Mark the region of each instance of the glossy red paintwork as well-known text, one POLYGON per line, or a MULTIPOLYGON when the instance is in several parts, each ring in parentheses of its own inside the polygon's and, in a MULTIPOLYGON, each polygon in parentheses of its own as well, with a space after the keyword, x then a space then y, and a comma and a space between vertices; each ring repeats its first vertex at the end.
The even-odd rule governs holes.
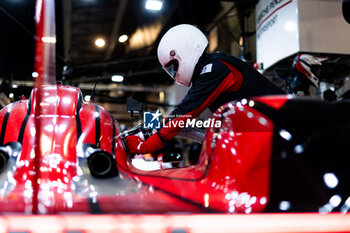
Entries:
POLYGON ((35 81, 37 87, 44 85, 54 85, 56 82, 56 42, 56 34, 55 11, 55 0, 36 0, 35 22, 36 24, 36 48, 34 70, 39 74, 35 81))
MULTIPOLYGON (((47 86, 42 89, 44 98, 40 103, 41 107, 41 114, 37 117, 35 111, 38 105, 36 97, 37 93, 37 89, 33 90, 31 101, 23 101, 12 104, 12 108, 7 123, 4 144, 18 141, 22 141, 22 150, 10 176, 8 176, 8 182, 14 184, 13 189, 8 188, 8 195, 2 196, 3 203, 7 203, 0 206, 1 211, 30 213, 35 211, 34 204, 36 199, 39 213, 49 213, 67 209, 71 205, 72 199, 71 181, 76 174, 76 142, 75 111, 78 92, 76 88, 60 86, 47 86), (40 135, 40 157, 35 151, 34 141, 36 135, 40 135), (35 118, 39 120, 42 128, 42 132, 37 132, 35 126, 35 118), (24 127, 23 140, 19 135, 22 124, 24 127), (27 113, 27 106, 31 109, 28 115, 28 123, 24 120, 27 113), (34 197, 34 188, 38 188, 37 193, 37 197, 34 197), (39 165, 38 169, 34 168, 39 165), (34 161, 38 161, 37 165, 34 161)), ((80 203, 79 197, 73 201, 80 203)))
MULTIPOLYGON (((117 194, 98 189, 97 200, 103 212, 133 212, 137 211, 154 212, 186 211, 191 212, 215 211, 224 212, 258 212, 263 210, 268 201, 269 177, 269 162, 271 151, 271 141, 273 125, 269 120, 255 110, 246 105, 235 105, 229 104, 221 107, 213 116, 219 120, 223 120, 221 128, 210 128, 206 135, 199 163, 194 166, 154 171, 142 171, 133 167, 120 139, 115 142, 115 153, 121 179, 130 187, 117 194)), ((112 153, 112 145, 113 135, 119 135, 118 123, 103 109, 90 102, 82 103, 79 114, 82 132, 80 138, 77 138, 76 112, 80 93, 78 89, 69 86, 57 85, 42 87, 43 99, 39 104, 36 96, 39 89, 34 89, 30 100, 14 103, 0 111, 0 124, 8 110, 10 114, 8 118, 4 144, 19 140, 18 135, 27 113, 27 106, 31 100, 30 114, 24 132, 20 158, 14 168, 12 178, 15 184, 8 194, 1 197, 5 204, 0 206, 1 212, 33 212, 33 182, 38 184, 37 208, 40 213, 56 213, 64 211, 90 212, 88 196, 93 192, 79 193, 71 187, 79 185, 73 180, 80 177, 78 160, 80 144, 96 144, 96 117, 100 122, 100 134, 99 143, 100 149, 112 153), (40 145, 41 155, 38 159, 39 169, 35 170, 34 157, 35 157, 33 136, 38 135, 34 126, 35 113, 38 103, 41 107, 41 114, 36 117, 41 123, 40 145)))
POLYGON ((252 98, 252 99, 265 104, 277 110, 279 110, 288 100, 292 98, 292 95, 281 95, 279 96, 270 96, 256 97, 252 98))
POLYGON ((0 175, 0 213, 6 212, 51 214, 66 212, 88 213, 93 212, 113 213, 118 212, 130 213, 139 212, 155 213, 174 212, 241 212, 245 213, 260 212, 266 207, 269 196, 269 174, 273 124, 261 114, 247 105, 237 104, 224 105, 213 115, 215 119, 222 121, 222 128, 208 128, 198 164, 193 166, 182 168, 164 169, 156 171, 142 171, 133 167, 119 137, 119 126, 109 113, 91 102, 83 102, 80 90, 73 87, 54 84, 55 76, 55 43, 45 42, 44 37, 55 38, 54 19, 54 0, 37 1, 36 21, 37 25, 37 47, 35 68, 39 75, 30 99, 11 104, 0 111, 1 134, 3 139, 1 147, 16 142, 22 146, 19 154, 13 155, 0 175), (114 155, 119 171, 119 176, 107 179, 92 178, 87 168, 86 155, 83 148, 87 145, 114 155))
POLYGON ((267 204, 268 199, 270 160, 272 141, 272 135, 273 125, 267 118, 248 106, 236 105, 228 104, 221 107, 214 115, 216 119, 223 119, 222 126, 220 129, 211 128, 207 132, 203 146, 199 163, 194 166, 183 168, 170 169, 155 171, 142 171, 138 170, 132 166, 119 143, 117 148, 118 152, 117 161, 121 170, 126 172, 135 179, 171 194, 185 201, 201 206, 203 211, 238 212, 243 212, 248 213, 262 211, 267 204))

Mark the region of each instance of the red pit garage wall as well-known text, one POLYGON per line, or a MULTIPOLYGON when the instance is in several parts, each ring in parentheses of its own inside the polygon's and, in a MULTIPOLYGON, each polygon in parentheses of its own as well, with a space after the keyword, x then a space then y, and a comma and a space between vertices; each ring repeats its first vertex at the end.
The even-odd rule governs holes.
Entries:
POLYGON ((350 25, 345 21, 342 11, 342 4, 343 0, 260 0, 256 7, 256 14, 257 62, 263 65, 264 70, 270 67, 277 62, 299 52, 321 53, 334 54, 350 54, 350 46, 348 46, 350 39, 350 25))

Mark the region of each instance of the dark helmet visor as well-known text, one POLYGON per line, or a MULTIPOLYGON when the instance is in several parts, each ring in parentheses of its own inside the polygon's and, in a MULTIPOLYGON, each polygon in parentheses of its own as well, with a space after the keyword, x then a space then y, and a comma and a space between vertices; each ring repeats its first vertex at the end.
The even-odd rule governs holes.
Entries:
POLYGON ((172 60, 163 67, 163 68, 174 80, 178 70, 179 64, 178 60, 174 59, 172 60))

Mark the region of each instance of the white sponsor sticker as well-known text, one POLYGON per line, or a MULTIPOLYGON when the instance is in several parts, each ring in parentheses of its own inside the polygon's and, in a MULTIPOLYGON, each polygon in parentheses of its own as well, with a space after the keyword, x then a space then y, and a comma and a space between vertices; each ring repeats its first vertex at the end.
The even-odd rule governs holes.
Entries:
POLYGON ((205 73, 208 73, 212 71, 212 65, 214 64, 211 63, 209 64, 208 64, 205 66, 203 68, 200 74, 201 75, 205 73))

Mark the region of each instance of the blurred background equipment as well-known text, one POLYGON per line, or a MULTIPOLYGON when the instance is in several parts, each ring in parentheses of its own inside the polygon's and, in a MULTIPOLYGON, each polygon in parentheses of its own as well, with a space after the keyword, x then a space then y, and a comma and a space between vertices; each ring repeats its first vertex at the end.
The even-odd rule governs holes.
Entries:
POLYGON ((280 79, 281 86, 288 86, 296 92, 322 97, 324 92, 333 92, 337 99, 348 98, 344 94, 347 87, 345 79, 350 76, 350 48, 347 43, 350 39, 349 26, 349 0, 312 0, 308 1, 300 0, 284 0, 280 1, 260 0, 256 6, 256 46, 257 62, 260 71, 272 79, 280 79), (295 80, 290 80, 296 77, 295 74, 291 74, 294 59, 299 59, 300 54, 302 56, 310 56, 329 59, 324 59, 317 65, 307 61, 303 65, 309 66, 312 71, 312 78, 317 77, 317 81, 309 83, 312 79, 308 77, 304 80, 300 77, 295 80))

